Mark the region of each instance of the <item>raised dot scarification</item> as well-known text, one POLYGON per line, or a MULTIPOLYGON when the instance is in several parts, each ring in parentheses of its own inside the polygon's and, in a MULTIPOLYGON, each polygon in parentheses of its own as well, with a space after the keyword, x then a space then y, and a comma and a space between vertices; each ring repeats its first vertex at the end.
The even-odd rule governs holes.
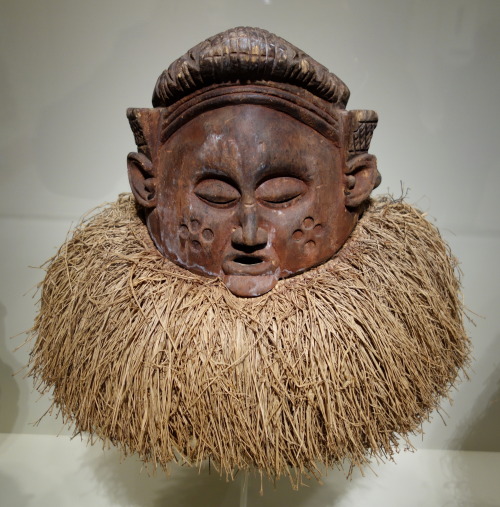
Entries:
POLYGON ((204 244, 212 242, 214 238, 214 234, 212 230, 208 228, 204 228, 200 220, 192 218, 186 223, 181 223, 178 228, 181 245, 184 246, 187 239, 189 246, 193 251, 198 252, 202 250, 204 244))
POLYGON ((304 233, 299 229, 297 230, 295 230, 292 235, 293 240, 298 241, 303 237, 304 233))
POLYGON ((200 223, 198 220, 194 219, 193 218, 190 222, 190 230, 193 232, 197 232, 200 228, 200 223))
POLYGON ((305 243, 304 248, 306 252, 309 252, 315 248, 316 244, 313 240, 310 240, 305 243))
POLYGON ((214 236, 214 234, 212 230, 207 228, 202 231, 202 236, 205 241, 210 242, 213 240, 214 236))
POLYGON ((306 217, 303 222, 303 224, 302 224, 305 229, 310 229, 313 227, 314 223, 314 219, 311 217, 306 217))

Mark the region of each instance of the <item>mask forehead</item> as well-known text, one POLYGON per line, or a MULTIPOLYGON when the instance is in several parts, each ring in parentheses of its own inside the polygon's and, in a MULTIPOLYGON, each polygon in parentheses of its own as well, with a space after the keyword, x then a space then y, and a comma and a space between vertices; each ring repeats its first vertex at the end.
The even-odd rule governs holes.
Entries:
POLYGON ((176 171, 182 166, 186 172, 186 179, 194 179, 219 172, 243 187, 247 184, 254 184, 266 178, 278 175, 290 175, 310 180, 314 172, 318 170, 318 159, 330 165, 331 169, 335 170, 333 159, 335 148, 330 142, 307 127, 283 114, 261 106, 232 106, 217 110, 214 114, 204 115, 177 133, 167 145, 164 152, 171 161, 163 161, 164 174, 170 170, 176 171))

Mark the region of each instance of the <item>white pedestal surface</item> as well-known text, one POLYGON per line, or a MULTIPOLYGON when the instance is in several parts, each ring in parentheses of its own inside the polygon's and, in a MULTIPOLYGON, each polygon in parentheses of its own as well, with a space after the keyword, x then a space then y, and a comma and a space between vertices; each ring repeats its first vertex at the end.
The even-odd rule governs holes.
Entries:
MULTIPOLYGON (((239 500, 240 478, 228 483, 213 470, 210 474, 207 466, 201 470, 172 466, 169 477, 159 470, 153 477, 142 469, 140 461, 133 457, 121 461, 119 452, 115 449, 102 449, 100 445, 90 446, 78 439, 71 440, 68 436, 0 434, 0 503, 1 507, 118 506, 173 507, 218 506, 238 506, 239 500)), ((292 490, 288 481, 284 478, 276 485, 263 481, 264 495, 259 494, 261 484, 258 475, 250 475, 248 505, 298 507, 419 506, 500 506, 500 453, 429 450, 419 450, 415 452, 402 452, 396 456, 396 463, 374 464, 371 471, 367 469, 364 477, 356 471, 348 481, 341 472, 331 471, 322 484, 310 481, 296 492, 292 490)))

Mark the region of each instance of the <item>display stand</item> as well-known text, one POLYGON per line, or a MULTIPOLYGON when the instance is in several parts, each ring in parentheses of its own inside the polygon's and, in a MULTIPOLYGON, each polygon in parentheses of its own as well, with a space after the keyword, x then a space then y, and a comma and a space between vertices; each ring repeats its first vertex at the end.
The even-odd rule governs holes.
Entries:
POLYGON ((240 501, 240 507, 247 507, 248 491, 248 484, 249 472, 250 471, 246 470, 242 473, 244 474, 241 480, 240 501))

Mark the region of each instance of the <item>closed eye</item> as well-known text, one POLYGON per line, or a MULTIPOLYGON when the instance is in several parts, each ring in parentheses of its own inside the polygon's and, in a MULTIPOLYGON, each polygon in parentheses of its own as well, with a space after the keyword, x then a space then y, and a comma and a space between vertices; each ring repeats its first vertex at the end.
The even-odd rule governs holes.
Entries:
POLYGON ((308 188, 305 182, 295 177, 277 177, 265 181, 256 189, 256 198, 265 205, 272 207, 288 207, 299 198, 307 192, 308 188))
POLYGON ((210 205, 217 207, 229 207, 237 202, 240 197, 240 193, 235 187, 224 181, 216 179, 206 179, 197 184, 194 190, 195 195, 203 201, 210 205))

